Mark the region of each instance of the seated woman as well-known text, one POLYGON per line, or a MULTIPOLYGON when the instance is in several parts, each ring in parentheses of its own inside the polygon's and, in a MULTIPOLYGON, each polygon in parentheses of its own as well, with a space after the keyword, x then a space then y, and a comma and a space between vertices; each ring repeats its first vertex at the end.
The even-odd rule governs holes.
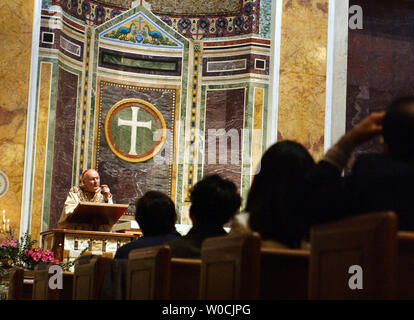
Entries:
POLYGON ((298 143, 290 141, 283 141, 275 144, 266 151, 262 158, 258 172, 255 176, 248 195, 245 212, 234 219, 231 233, 246 232, 250 229, 259 233, 262 239, 262 247, 289 248, 301 248, 303 240, 307 238, 307 231, 305 226, 297 216, 297 212, 307 210, 303 200, 305 175, 315 164, 313 158, 305 148, 298 143), (242 230, 244 225, 246 229, 242 230))
POLYGON ((186 236, 169 242, 172 252, 172 257, 193 258, 200 258, 202 242, 207 238, 222 236, 227 234, 222 226, 231 219, 239 209, 241 202, 240 196, 234 183, 229 180, 223 179, 217 175, 213 175, 205 178, 197 183, 191 192, 190 199, 191 199, 190 216, 193 226, 186 236))
POLYGON ((166 242, 180 237, 180 235, 175 229, 175 223, 177 218, 174 203, 168 196, 163 193, 156 191, 149 191, 137 201, 135 218, 139 225, 143 233, 142 237, 123 246, 118 249, 115 256, 115 259, 128 259, 129 251, 136 249, 153 246, 160 245, 166 242))

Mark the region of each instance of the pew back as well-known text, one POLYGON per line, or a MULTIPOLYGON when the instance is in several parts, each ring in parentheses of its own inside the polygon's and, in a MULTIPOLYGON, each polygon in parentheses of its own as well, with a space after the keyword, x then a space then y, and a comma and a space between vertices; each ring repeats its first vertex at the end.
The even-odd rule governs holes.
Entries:
POLYGON ((398 247, 398 262, 397 285, 397 293, 398 299, 407 300, 414 300, 414 232, 409 232, 401 231, 397 233, 398 247))
POLYGON ((396 297, 397 242, 396 238, 397 228, 397 216, 391 212, 384 212, 363 215, 352 217, 336 222, 311 228, 311 253, 309 283, 309 299, 392 299, 396 297), (363 290, 350 288, 361 282, 357 277, 358 269, 352 270, 350 266, 361 266, 363 290))
POLYGON ((23 300, 23 296, 24 296, 23 292, 24 270, 23 268, 14 268, 10 271, 9 278, 9 283, 8 300, 23 300))
POLYGON ((203 244, 201 254, 202 259, 201 268, 200 293, 200 299, 205 300, 215 299, 218 300, 225 300, 258 299, 259 295, 260 277, 260 238, 256 233, 233 236, 226 236, 206 239, 203 244))
POLYGON ((196 259, 171 258, 171 282, 170 299, 177 300, 195 300, 199 299, 200 289, 200 280, 201 260, 196 259))
POLYGON ((62 288, 51 289, 49 286, 49 280, 52 275, 49 272, 50 267, 54 264, 42 265, 44 264, 40 264, 35 267, 34 276, 32 295, 33 300, 72 300, 73 280, 73 273, 67 272, 62 272, 62 288))
POLYGON ((260 298, 268 300, 302 300, 307 299, 308 293, 309 261, 310 257, 310 252, 305 250, 277 249, 261 248, 260 298))
POLYGON ((168 299, 170 288, 170 268, 171 252, 169 246, 158 246, 156 247, 152 247, 134 250, 130 252, 128 261, 127 274, 127 288, 126 299, 131 300, 159 300, 168 299))
POLYGON ((96 300, 100 299, 101 292, 102 286, 105 270, 107 264, 110 259, 105 257, 95 256, 82 256, 76 261, 75 266, 75 270, 73 280, 73 300, 96 300))
MULTIPOLYGON (((32 300, 47 300, 52 299, 54 298, 49 296, 49 275, 48 270, 49 266, 45 265, 39 265, 35 267, 34 274, 34 278, 32 296, 32 300)), ((53 292, 50 293, 53 295, 53 292)))

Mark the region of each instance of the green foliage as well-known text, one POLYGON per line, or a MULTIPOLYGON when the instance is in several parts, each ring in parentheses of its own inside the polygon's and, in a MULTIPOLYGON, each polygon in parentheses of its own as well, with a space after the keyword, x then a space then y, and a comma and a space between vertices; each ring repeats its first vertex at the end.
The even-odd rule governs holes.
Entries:
POLYGON ((20 239, 20 241, 18 247, 19 248, 18 255, 18 259, 17 266, 26 268, 33 269, 34 266, 33 259, 27 255, 28 250, 32 248, 35 243, 36 245, 37 241, 35 240, 31 240, 31 235, 26 232, 20 239))

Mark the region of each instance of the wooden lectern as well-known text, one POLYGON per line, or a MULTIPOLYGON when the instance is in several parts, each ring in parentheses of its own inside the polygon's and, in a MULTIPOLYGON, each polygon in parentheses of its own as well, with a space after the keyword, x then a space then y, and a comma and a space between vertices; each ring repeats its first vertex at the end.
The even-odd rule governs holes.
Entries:
MULTIPOLYGON (((52 229, 41 233, 43 250, 52 249, 57 260, 65 262, 71 262, 80 256, 83 251, 86 254, 93 254, 106 256, 112 258, 119 247, 137 238, 135 235, 111 232, 106 232, 83 230, 56 229, 52 229)), ((92 226, 105 225, 113 226, 128 208, 128 205, 81 202, 67 219, 70 223, 88 224, 92 226)))
POLYGON ((72 214, 67 217, 67 221, 71 223, 88 224, 92 226, 107 225, 113 226, 125 212, 128 208, 128 205, 124 204, 112 204, 102 203, 84 202, 80 202, 72 214))

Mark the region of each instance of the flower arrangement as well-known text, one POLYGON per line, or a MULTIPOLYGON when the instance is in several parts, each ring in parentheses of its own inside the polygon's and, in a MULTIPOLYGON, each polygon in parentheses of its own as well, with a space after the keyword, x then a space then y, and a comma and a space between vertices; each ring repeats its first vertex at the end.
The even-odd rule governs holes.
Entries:
POLYGON ((0 242, 0 261, 1 265, 6 266, 10 266, 14 264, 18 255, 19 250, 17 240, 13 238, 8 241, 4 241, 0 242))
POLYGON ((21 237, 19 241, 15 238, 11 229, 10 229, 6 239, 0 242, 0 268, 21 267, 28 269, 33 270, 36 265, 41 262, 45 262, 58 263, 59 261, 55 259, 52 251, 48 250, 44 251, 40 248, 33 248, 33 246, 37 241, 31 239, 30 235, 26 233, 21 237))

